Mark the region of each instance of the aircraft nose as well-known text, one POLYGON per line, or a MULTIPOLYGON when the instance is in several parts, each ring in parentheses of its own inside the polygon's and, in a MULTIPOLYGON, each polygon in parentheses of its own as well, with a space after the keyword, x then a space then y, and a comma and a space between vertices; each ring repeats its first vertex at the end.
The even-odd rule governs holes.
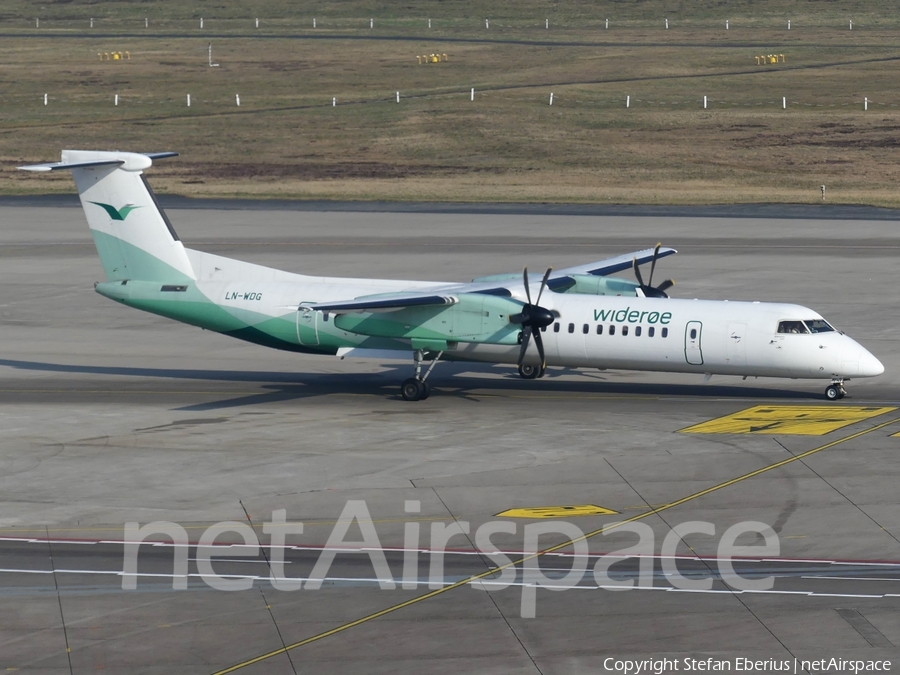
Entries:
POLYGON ((883 365, 876 357, 866 350, 864 348, 859 357, 859 375, 862 377, 873 377, 882 374, 885 370, 883 365))

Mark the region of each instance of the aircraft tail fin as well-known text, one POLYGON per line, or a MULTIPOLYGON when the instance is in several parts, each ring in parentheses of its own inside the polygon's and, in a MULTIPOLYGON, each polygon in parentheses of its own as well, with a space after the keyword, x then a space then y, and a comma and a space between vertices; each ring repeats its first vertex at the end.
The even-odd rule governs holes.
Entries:
POLYGON ((62 162, 19 167, 23 170, 39 172, 71 170, 107 280, 181 281, 194 279, 195 275, 185 249, 142 173, 151 166, 153 160, 177 155, 177 153, 144 153, 62 150, 62 162))

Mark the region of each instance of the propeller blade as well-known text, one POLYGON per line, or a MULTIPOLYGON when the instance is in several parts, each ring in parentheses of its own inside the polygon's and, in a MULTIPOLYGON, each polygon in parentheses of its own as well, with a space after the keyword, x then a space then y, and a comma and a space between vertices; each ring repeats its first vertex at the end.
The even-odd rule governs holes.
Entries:
POLYGON ((640 272, 636 256, 633 260, 633 269, 638 282, 642 287, 645 286, 642 276, 640 272))
POLYGON ((539 329, 534 332, 534 338, 535 344, 537 348, 541 363, 540 370, 541 374, 546 368, 546 361, 544 348, 541 333, 539 329))
POLYGON ((652 286, 652 282, 660 248, 661 248, 661 243, 657 243, 655 247, 651 264, 651 269, 648 281, 648 286, 652 286))
POLYGON ((553 269, 551 265, 546 271, 543 277, 537 298, 535 302, 536 305, 539 305, 542 294, 546 286, 553 269))
POLYGON ((672 279, 667 279, 658 286, 658 290, 665 292, 668 289, 675 285, 675 281, 672 279))
POLYGON ((529 279, 527 270, 526 266, 523 271, 523 281, 528 302, 530 306, 532 303, 530 293, 529 279))
POLYGON ((530 338, 532 334, 532 328, 529 326, 525 326, 522 333, 522 341, 518 361, 518 365, 521 366, 524 362, 526 355, 529 343, 530 338))

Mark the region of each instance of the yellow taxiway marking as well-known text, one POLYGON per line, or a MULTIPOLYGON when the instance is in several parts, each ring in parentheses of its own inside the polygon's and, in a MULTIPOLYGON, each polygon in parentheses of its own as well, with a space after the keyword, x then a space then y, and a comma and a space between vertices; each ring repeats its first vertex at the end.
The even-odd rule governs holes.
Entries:
POLYGON ((613 515, 619 512, 589 503, 583 505, 556 506, 513 508, 497 513, 495 517, 523 518, 540 519, 584 516, 603 515, 613 515))
POLYGON ((844 427, 896 410, 896 407, 825 406, 766 405, 759 405, 682 429, 680 433, 719 434, 818 435, 823 435, 844 427))
POLYGON ((503 565, 463 579, 454 583, 375 612, 339 626, 215 672, 213 675, 225 675, 261 662, 350 629, 402 609, 424 601, 519 565, 544 555, 564 549, 579 541, 584 541, 613 530, 626 524, 647 518, 738 483, 803 459, 812 455, 884 428, 900 421, 898 417, 863 430, 834 440, 807 451, 771 464, 679 499, 617 522, 608 524, 576 538, 570 539, 536 553, 528 555, 503 565))

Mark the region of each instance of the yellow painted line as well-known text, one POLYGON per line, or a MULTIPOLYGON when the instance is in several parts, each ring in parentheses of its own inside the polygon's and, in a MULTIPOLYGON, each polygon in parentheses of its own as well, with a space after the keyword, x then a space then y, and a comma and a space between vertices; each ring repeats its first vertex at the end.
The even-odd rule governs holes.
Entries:
POLYGON ((571 517, 618 514, 617 511, 591 504, 583 505, 557 506, 514 508, 497 513, 494 517, 524 518, 537 519, 571 517))
POLYGON ((823 435, 850 425, 896 410, 896 407, 833 406, 759 405, 682 429, 679 433, 714 434, 756 434, 779 435, 823 435))
POLYGON ((900 421, 899 417, 869 428, 835 440, 802 453, 763 467, 661 506, 646 511, 621 521, 609 524, 576 538, 568 540, 539 552, 524 557, 506 564, 466 578, 452 584, 386 608, 321 633, 215 672, 211 675, 225 675, 350 629, 404 608, 424 601, 473 582, 493 575, 505 569, 519 565, 549 553, 564 549, 579 541, 584 541, 632 522, 644 519, 746 480, 803 459, 817 453, 884 428, 900 421))

